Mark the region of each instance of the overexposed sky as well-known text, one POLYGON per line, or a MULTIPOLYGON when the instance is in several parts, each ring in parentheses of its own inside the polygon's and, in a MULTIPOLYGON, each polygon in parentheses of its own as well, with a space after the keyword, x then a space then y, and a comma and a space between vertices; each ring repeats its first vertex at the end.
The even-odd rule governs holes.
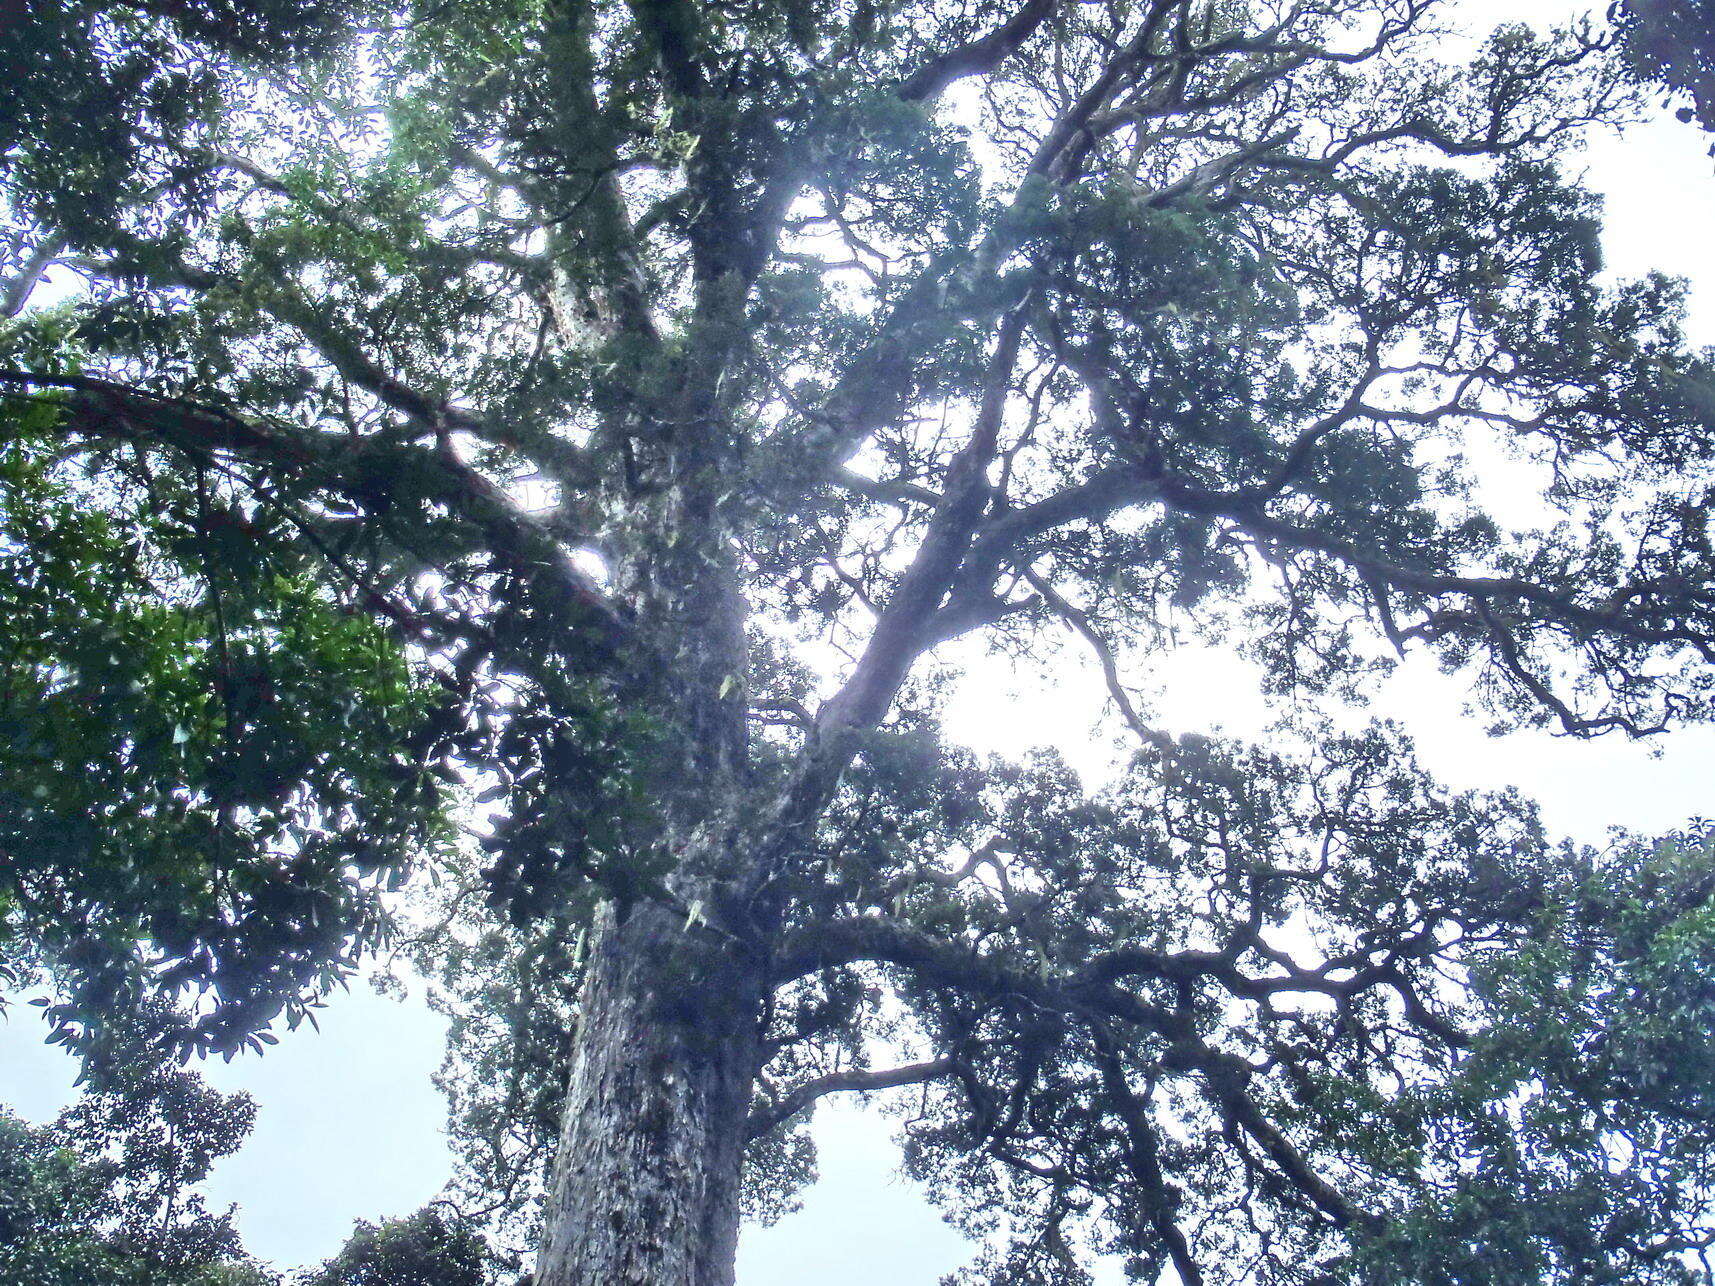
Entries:
MULTIPOLYGON (((324 1011, 321 1033, 301 1029, 265 1056, 209 1065, 208 1079, 221 1089, 247 1088, 262 1105, 256 1131, 240 1153, 218 1165, 208 1189, 215 1206, 238 1201, 246 1246, 281 1268, 318 1261, 336 1250, 355 1220, 405 1215, 433 1197, 451 1172, 442 1132, 444 1105, 428 1081, 442 1054, 443 1023, 417 998, 397 1002, 358 986, 324 1011)), ((1612 824, 1645 831, 1667 830, 1715 808, 1715 728, 1677 732, 1653 748, 1609 738, 1592 744, 1530 733, 1490 739, 1460 713, 1462 690, 1420 659, 1404 665, 1377 699, 1376 710, 1401 719, 1417 738, 1426 766, 1454 787, 1514 785, 1539 800, 1553 829, 1593 842, 1612 824)), ((822 1179, 805 1194, 804 1209, 770 1229, 747 1229, 740 1247, 740 1286, 874 1286, 928 1286, 963 1261, 970 1251, 908 1184, 896 1177, 889 1121, 879 1112, 843 1103, 824 1105, 817 1117, 822 1179)), ((1715 344, 1715 163, 1707 155, 1709 138, 1665 114, 1621 139, 1599 138, 1586 151, 1587 179, 1607 200, 1606 249, 1611 270, 1625 277, 1656 269, 1692 279, 1692 338, 1715 344)), ((1044 743, 1057 745, 1080 770, 1099 776, 1113 751, 1091 728, 1103 701, 1099 680, 1071 648, 1054 685, 1020 681, 995 662, 979 661, 948 712, 949 732, 977 747, 1015 754, 1044 743)), ((1164 722, 1175 731, 1259 732, 1269 719, 1242 664, 1216 651, 1185 649, 1155 663, 1164 722)), ((0 1100, 34 1120, 46 1120, 68 1101, 73 1070, 64 1055, 41 1044, 35 1009, 15 1008, 0 1026, 0 1100)), ((1559 0, 1467 0, 1472 23, 1559 20, 1589 7, 1559 0)))

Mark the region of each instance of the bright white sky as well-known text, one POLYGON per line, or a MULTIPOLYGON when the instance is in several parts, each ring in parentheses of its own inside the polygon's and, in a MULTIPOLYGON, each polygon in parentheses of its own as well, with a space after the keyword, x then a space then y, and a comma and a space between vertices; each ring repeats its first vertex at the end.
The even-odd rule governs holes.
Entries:
MULTIPOLYGON (((244 1240, 252 1252, 282 1268, 317 1262, 337 1249, 356 1218, 375 1220, 409 1213, 434 1196, 451 1172, 443 1135, 444 1105, 428 1081, 443 1052, 443 1023, 417 997, 397 1002, 359 986, 325 1010, 320 1034, 304 1028, 266 1055, 208 1067, 207 1078, 220 1089, 247 1089, 261 1104, 256 1131, 240 1153, 217 1166, 208 1188, 214 1206, 238 1202, 244 1240)), ((1653 749, 1609 739, 1590 744, 1526 733, 1492 740, 1460 712, 1462 692, 1429 664, 1406 664, 1378 696, 1376 708, 1407 724, 1429 769, 1454 787, 1514 785, 1540 801, 1551 827, 1580 839, 1597 841, 1610 825, 1657 833, 1715 809, 1715 728, 1680 732, 1653 749)), ((738 1254, 740 1286, 929 1285, 967 1259, 971 1249, 897 1173, 887 1118, 852 1104, 824 1104, 816 1119, 822 1178, 805 1194, 803 1209, 769 1229, 747 1229, 738 1254)), ((1606 247, 1611 270, 1624 277, 1658 269, 1692 279, 1692 337, 1715 345, 1715 162, 1706 155, 1710 139, 1663 113, 1659 121, 1589 147, 1587 180, 1607 199, 1606 247)), ((1052 687, 1019 684, 997 663, 982 661, 948 714, 951 733, 978 748, 1009 753, 1054 743, 1079 767, 1100 772, 1112 750, 1090 730, 1102 702, 1099 680, 1068 651, 1065 672, 1052 687)), ((1157 664, 1164 722, 1175 730, 1255 734, 1269 721, 1242 666, 1221 654, 1184 650, 1157 664)), ((0 1024, 0 1100, 34 1121, 47 1120, 71 1098, 72 1065, 63 1054, 42 1044, 33 1009, 15 1008, 0 1024)), ((1566 0, 1463 0, 1473 25, 1558 20, 1589 7, 1566 0)))

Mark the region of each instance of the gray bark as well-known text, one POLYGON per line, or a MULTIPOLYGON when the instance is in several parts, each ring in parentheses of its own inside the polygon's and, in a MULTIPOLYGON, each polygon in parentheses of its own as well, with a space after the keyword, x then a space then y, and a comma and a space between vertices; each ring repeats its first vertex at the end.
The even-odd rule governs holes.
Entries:
POLYGON ((757 1061, 761 982, 756 970, 705 930, 687 930, 673 913, 641 903, 622 913, 609 908, 600 916, 585 981, 559 1155, 549 1193, 546 1228, 535 1277, 537 1286, 732 1286, 739 1223, 744 1126, 757 1061))

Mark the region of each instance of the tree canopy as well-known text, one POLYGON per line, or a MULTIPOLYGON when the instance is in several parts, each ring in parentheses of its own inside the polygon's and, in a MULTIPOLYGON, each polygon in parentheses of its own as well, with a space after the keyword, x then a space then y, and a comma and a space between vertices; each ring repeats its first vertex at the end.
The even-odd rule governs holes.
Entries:
MULTIPOLYGON (((384 940, 412 949, 456 1016, 448 1070, 468 1211, 538 1254, 536 1282, 729 1282, 737 1213, 776 1214, 813 1170, 807 1117, 826 1094, 894 1091, 905 1164, 988 1249, 961 1281, 1075 1284, 1105 1251, 1141 1283, 1707 1282, 1715 1225, 1715 837, 1706 825, 1593 850, 1552 841, 1525 799, 1437 786, 1394 723, 1353 721, 1402 655, 1436 657, 1493 727, 1650 738, 1715 714, 1715 356, 1687 343, 1681 282, 1604 274, 1599 205, 1564 165, 1582 136, 1636 118, 1639 76, 1596 28, 1501 28, 1463 54, 1438 0, 630 0, 477 0, 417 5, 102 4, 26 3, 0 39, 4 330, 0 332, 0 910, 19 959, 56 977, 54 1038, 114 1060, 113 1016, 169 1001, 183 1010, 161 1042, 182 1052, 261 1048, 384 940), (938 730, 954 667, 979 647, 1043 674, 1075 655, 1101 673, 1125 757, 1107 783, 1085 783, 1058 758, 986 759, 938 730), (1153 659, 1186 637, 1239 647, 1283 718, 1267 746, 1161 732, 1144 683, 1153 659)), ((440 1236, 417 1225, 363 1234, 328 1281, 364 1281, 366 1257, 440 1236)))
POLYGON ((1610 18, 1615 22, 1625 50, 1641 74, 1691 101, 1677 109, 1680 120, 1697 120, 1706 130, 1715 131, 1715 8, 1705 0, 1618 0, 1610 6, 1610 18))

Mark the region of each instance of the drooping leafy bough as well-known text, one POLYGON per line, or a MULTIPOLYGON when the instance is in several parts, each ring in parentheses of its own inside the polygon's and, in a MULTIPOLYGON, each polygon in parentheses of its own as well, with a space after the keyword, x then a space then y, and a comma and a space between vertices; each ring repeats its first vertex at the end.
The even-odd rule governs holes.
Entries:
POLYGON ((229 1047, 299 1006, 385 928, 376 884, 440 863, 453 903, 416 941, 461 999, 461 1138, 494 1213, 540 1198, 539 1283, 728 1283, 745 1179, 765 1209, 807 1171, 803 1118, 829 1092, 911 1088, 905 1155, 964 1220, 997 1233, 989 1281, 1077 1281, 1091 1247, 1123 1251, 1139 1281, 1686 1281, 1709 1240, 1710 838, 1700 831, 1596 855, 1550 845, 1520 800, 1439 792, 1392 729, 1345 735, 1301 719, 1307 755, 1163 738, 1133 688, 1181 632, 1239 642, 1298 710, 1362 697, 1399 653, 1425 649, 1465 675, 1497 725, 1643 736, 1709 717, 1715 672, 1711 360, 1685 344, 1678 284, 1602 280, 1596 204, 1556 167, 1567 145, 1633 111, 1632 75, 1593 32, 1504 30, 1457 64, 1435 0, 973 0, 968 4, 538 0, 266 15, 253 41, 203 5, 29 7, 4 69, 35 96, 3 165, 8 219, 5 557, 22 572, 8 631, 5 910, 70 982, 60 1019, 71 1038, 99 1035, 100 1004, 157 990, 202 997, 188 1040, 229 1047), (986 763, 939 742, 926 657, 968 636, 1035 663, 1087 648, 1138 755, 1104 793, 1052 763, 986 763), (88 160, 54 172, 55 97, 102 107, 88 160), (44 41, 74 32, 64 86, 41 74, 44 41), (552 1100, 564 1092, 559 1158, 539 1191, 552 1100), (484 856, 438 851, 461 811, 484 856), (83 287, 55 309, 27 304, 69 275, 83 287))

